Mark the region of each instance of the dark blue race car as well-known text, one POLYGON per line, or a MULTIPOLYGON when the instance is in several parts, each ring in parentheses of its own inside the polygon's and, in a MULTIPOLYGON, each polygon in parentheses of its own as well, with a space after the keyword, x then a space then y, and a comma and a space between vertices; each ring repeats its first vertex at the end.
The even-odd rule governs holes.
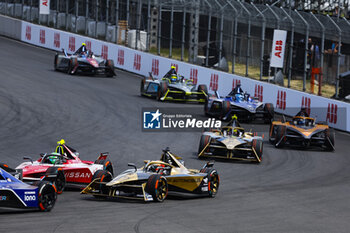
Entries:
POLYGON ((54 206, 57 197, 56 190, 54 185, 47 181, 39 181, 35 182, 31 185, 23 182, 20 180, 20 172, 15 173, 15 176, 11 175, 15 170, 7 167, 0 167, 0 207, 23 208, 29 208, 38 209, 41 211, 50 211, 54 206))
POLYGON ((239 116, 237 117, 243 121, 249 122, 257 119, 263 119, 265 123, 270 123, 274 116, 274 107, 272 103, 264 103, 259 101, 255 98, 250 97, 250 95, 244 91, 238 86, 226 96, 222 98, 217 91, 215 96, 208 96, 207 100, 204 107, 204 111, 206 115, 216 117, 225 120, 230 119, 234 115, 239 116))

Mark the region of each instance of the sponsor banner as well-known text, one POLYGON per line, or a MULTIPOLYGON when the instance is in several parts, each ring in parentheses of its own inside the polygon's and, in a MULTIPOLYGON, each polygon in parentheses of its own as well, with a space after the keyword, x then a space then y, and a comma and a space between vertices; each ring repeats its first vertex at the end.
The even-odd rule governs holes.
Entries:
POLYGON ((198 131, 202 132, 206 128, 219 128, 222 126, 222 122, 214 118, 209 118, 199 115, 197 111, 192 108, 157 108, 152 107, 148 108, 142 108, 142 131, 147 132, 189 132, 198 131))
POLYGON ((40 0, 39 3, 40 5, 39 10, 39 14, 44 14, 49 15, 50 13, 50 0, 40 0))
POLYGON ((271 67, 282 68, 283 68, 284 55, 285 51, 285 47, 286 41, 287 31, 281 30, 274 30, 274 34, 273 41, 271 57, 270 64, 271 67))
MULTIPOLYGON (((305 107, 312 114, 317 115, 317 119, 321 121, 327 121, 331 127, 347 131, 350 131, 350 118, 345 117, 350 114, 350 104, 327 98, 321 97, 263 82, 195 65, 162 57, 111 43, 104 42, 87 37, 22 21, 22 41, 35 45, 58 51, 65 49, 68 53, 72 53, 82 45, 83 41, 92 50, 94 54, 100 55, 113 60, 116 67, 137 74, 144 76, 148 76, 150 72, 157 78, 162 78, 169 70, 172 65, 176 67, 178 73, 186 78, 191 79, 199 85, 203 84, 207 86, 208 90, 212 93, 217 90, 221 96, 225 96, 236 86, 240 84, 242 89, 263 102, 273 104, 276 112, 291 116, 298 112, 291 109, 305 107)), ((197 114, 202 114, 201 108, 197 114)))

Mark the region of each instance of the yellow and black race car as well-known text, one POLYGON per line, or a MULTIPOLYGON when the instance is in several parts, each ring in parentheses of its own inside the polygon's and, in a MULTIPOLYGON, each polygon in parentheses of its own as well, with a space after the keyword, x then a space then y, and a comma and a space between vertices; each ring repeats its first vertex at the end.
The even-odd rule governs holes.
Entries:
POLYGON ((194 84, 191 79, 186 79, 182 76, 178 75, 175 70, 175 67, 172 67, 170 71, 160 80, 154 78, 150 72, 150 76, 146 78, 146 76, 141 82, 141 86, 140 91, 142 96, 153 97, 160 101, 177 101, 194 102, 205 103, 208 93, 207 86, 203 84, 199 85, 194 84))
POLYGON ((147 201, 151 201, 162 202, 168 195, 175 194, 187 194, 213 197, 217 194, 219 186, 219 176, 217 171, 213 167, 213 163, 209 162, 200 170, 186 168, 181 158, 174 155, 166 147, 160 159, 155 161, 145 160, 145 165, 138 170, 134 164, 127 164, 133 168, 123 172, 113 179, 109 173, 101 171, 100 175, 96 177, 81 193, 84 194, 90 194, 98 198, 104 198, 108 197, 136 199, 147 201))
POLYGON ((208 131, 203 133, 200 140, 198 152, 198 157, 201 158, 207 157, 247 161, 260 163, 262 161, 263 147, 263 138, 251 132, 245 132, 238 122, 236 114, 228 124, 229 125, 224 126, 219 129, 212 129, 208 131))
POLYGON ((325 122, 320 122, 316 123, 314 118, 312 118, 308 115, 306 111, 302 109, 297 115, 293 117, 291 121, 286 121, 284 117, 283 117, 282 121, 272 121, 269 132, 269 139, 271 143, 280 148, 286 145, 289 145, 303 148, 314 147, 320 147, 326 150, 331 151, 335 151, 335 135, 334 130, 330 128, 325 122))

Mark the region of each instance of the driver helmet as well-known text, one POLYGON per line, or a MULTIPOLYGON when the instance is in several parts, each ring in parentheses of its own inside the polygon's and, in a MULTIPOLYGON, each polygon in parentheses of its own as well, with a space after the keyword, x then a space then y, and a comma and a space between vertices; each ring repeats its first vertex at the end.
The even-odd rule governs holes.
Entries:
POLYGON ((86 53, 87 49, 86 48, 86 44, 84 43, 82 43, 82 48, 81 52, 84 53, 86 53))
POLYGON ((171 82, 176 82, 177 80, 177 75, 173 74, 171 74, 170 78, 171 82))
POLYGON ((53 153, 49 155, 47 159, 48 159, 48 160, 51 164, 55 164, 59 159, 59 153, 53 153))
POLYGON ((300 125, 305 125, 305 119, 301 118, 297 120, 297 124, 300 125))
POLYGON ((243 101, 244 100, 244 96, 241 94, 235 94, 235 97, 237 101, 243 101))
POLYGON ((235 136, 239 136, 239 134, 237 129, 234 129, 233 132, 234 137, 235 136))

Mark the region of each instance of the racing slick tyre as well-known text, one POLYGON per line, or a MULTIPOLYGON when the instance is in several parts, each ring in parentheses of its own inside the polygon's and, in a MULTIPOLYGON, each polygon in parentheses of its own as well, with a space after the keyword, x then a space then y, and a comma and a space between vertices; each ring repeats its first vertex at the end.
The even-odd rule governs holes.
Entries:
MULTIPOLYGON (((204 92, 205 94, 204 98, 207 98, 208 94, 208 90, 206 85, 202 84, 198 86, 198 90, 196 91, 200 92, 204 92)), ((200 95, 198 95, 197 99, 198 97, 198 99, 202 99, 200 95)))
POLYGON ((334 130, 329 128, 326 132, 326 139, 325 144, 327 152, 328 151, 334 151, 335 147, 334 149, 335 143, 335 134, 334 130))
POLYGON ((105 170, 109 172, 109 174, 110 172, 112 176, 114 175, 113 168, 112 164, 110 160, 97 160, 96 159, 95 164, 100 164, 104 165, 103 170, 105 170))
POLYGON ((114 61, 110 59, 106 61, 106 67, 105 71, 106 77, 113 77, 115 75, 114 68, 114 61))
MULTIPOLYGON (((97 181, 102 182, 108 182, 112 180, 112 174, 106 170, 97 170, 94 174, 92 178, 92 182, 93 181, 96 179, 100 179, 97 181)), ((109 191, 109 190, 105 185, 101 184, 99 186, 99 190, 100 190, 99 194, 102 194, 107 195, 109 191)), ((96 198, 107 198, 104 196, 96 195, 92 195, 96 198)))
POLYGON ((167 197, 168 191, 168 185, 166 179, 162 176, 158 174, 154 174, 149 177, 145 187, 145 191, 151 195, 152 195, 154 201, 157 202, 163 202, 166 197, 167 197))
POLYGON ((54 60, 54 68, 57 72, 58 70, 58 54, 56 54, 54 60))
POLYGON ((161 101, 161 98, 166 94, 168 90, 168 86, 167 82, 160 82, 157 94, 157 100, 160 101, 161 101))
POLYGON ((224 119, 229 112, 230 112, 231 108, 231 106, 230 101, 223 101, 222 103, 221 116, 220 114, 221 119, 224 119))
MULTIPOLYGON (((200 154, 207 145, 208 144, 210 143, 211 137, 207 135, 202 135, 200 141, 198 151, 198 156, 201 157, 199 154, 200 154)), ((208 147, 205 151, 206 152, 210 151, 209 150, 208 147)))
POLYGON ((285 135, 286 131, 286 127, 284 126, 276 126, 276 134, 275 141, 274 143, 276 148, 280 148, 284 146, 286 141, 286 137, 285 135))
POLYGON ((269 140, 271 144, 274 144, 276 138, 277 130, 278 126, 273 126, 275 125, 270 124, 269 135, 269 140))
POLYGON ((256 161, 260 163, 262 161, 263 149, 263 141, 261 140, 253 139, 252 143, 252 147, 253 147, 256 153, 260 160, 260 161, 258 160, 256 161))
POLYGON ((209 168, 202 168, 200 171, 200 173, 206 173, 208 178, 208 196, 213 198, 215 197, 217 193, 219 188, 220 180, 218 173, 215 169, 209 168))
POLYGON ((73 69, 78 65, 78 63, 77 58, 70 58, 68 65, 68 74, 74 75, 76 72, 77 71, 73 69))
POLYGON ((47 181, 41 181, 37 183, 38 189, 38 207, 40 211, 42 211, 46 212, 51 210, 54 206, 57 198, 56 189, 54 185, 47 181))
POLYGON ((265 123, 271 123, 274 117, 274 107, 272 103, 266 103, 264 106, 264 119, 265 123))
POLYGON ((65 187, 66 183, 66 181, 63 169, 58 167, 49 167, 46 171, 46 176, 52 175, 56 175, 56 178, 51 182, 55 185, 57 192, 57 194, 61 194, 63 191, 65 187))

